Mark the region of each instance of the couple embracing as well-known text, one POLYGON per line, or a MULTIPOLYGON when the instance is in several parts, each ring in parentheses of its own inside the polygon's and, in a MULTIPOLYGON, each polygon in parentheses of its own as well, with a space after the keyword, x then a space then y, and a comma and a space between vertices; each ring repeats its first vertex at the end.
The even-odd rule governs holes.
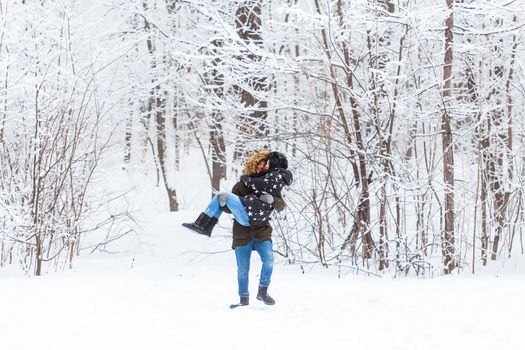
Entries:
POLYGON ((194 223, 186 223, 182 225, 203 235, 210 236, 222 212, 231 213, 235 219, 233 223, 233 240, 232 247, 235 252, 237 267, 238 290, 240 302, 232 307, 249 305, 248 283, 251 253, 253 249, 259 254, 262 264, 257 299, 262 301, 267 305, 274 305, 275 301, 267 293, 273 269, 273 254, 271 237, 272 229, 269 220, 273 210, 281 211, 286 207, 281 194, 283 187, 291 185, 293 178, 292 174, 288 169, 288 161, 282 153, 262 150, 249 157, 244 168, 243 174, 238 182, 234 186, 231 192, 220 192, 216 194, 204 212, 202 212, 194 223))

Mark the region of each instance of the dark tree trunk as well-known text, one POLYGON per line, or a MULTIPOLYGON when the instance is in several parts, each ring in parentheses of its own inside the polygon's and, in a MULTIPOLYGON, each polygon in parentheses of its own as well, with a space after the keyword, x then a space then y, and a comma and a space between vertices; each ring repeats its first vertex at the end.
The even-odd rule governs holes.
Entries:
MULTIPOLYGON (((222 126, 224 118, 221 112, 215 109, 212 115, 212 120, 210 134, 210 141, 212 148, 212 179, 211 179, 213 191, 220 191, 220 180, 226 177, 226 170, 225 141, 222 126)), ((218 67, 221 63, 217 57, 212 63, 214 67, 211 71, 211 95, 215 97, 218 100, 222 100, 224 96, 224 75, 219 71, 218 67)), ((216 40, 214 43, 214 52, 217 54, 222 44, 216 40)))
POLYGON ((131 115, 128 118, 126 126, 125 139, 124 160, 124 164, 129 164, 131 160, 131 154, 132 138, 133 118, 131 115))
POLYGON ((445 38, 445 52, 443 74, 443 78, 444 84, 442 93, 443 99, 443 110, 441 127, 442 131, 443 165, 443 172, 445 187, 445 199, 444 226, 442 236, 442 250, 444 269, 444 274, 449 274, 455 268, 454 253, 455 255, 454 240, 454 164, 452 140, 452 133, 450 120, 450 116, 447 109, 451 99, 453 52, 452 48, 453 40, 454 13, 453 8, 454 0, 446 0, 450 13, 446 21, 445 38))
MULTIPOLYGON (((246 107, 248 114, 240 117, 238 127, 241 140, 237 143, 235 153, 235 160, 254 150, 251 146, 247 146, 246 141, 261 139, 267 135, 268 129, 266 125, 267 111, 267 101, 256 96, 269 90, 268 82, 266 77, 261 75, 252 75, 245 83, 247 88, 240 88, 241 104, 246 107)), ((261 22, 262 14, 260 1, 254 0, 247 0, 240 3, 239 7, 236 12, 236 26, 239 37, 247 44, 261 47, 263 43, 261 32, 261 22)), ((254 62, 260 61, 261 57, 251 52, 247 52, 245 57, 254 62)))
POLYGON ((167 174, 166 159, 166 130, 165 105, 165 101, 157 96, 156 101, 156 111, 157 133, 157 153, 162 174, 166 190, 168 195, 170 211, 178 211, 178 202, 175 188, 170 187, 167 174))

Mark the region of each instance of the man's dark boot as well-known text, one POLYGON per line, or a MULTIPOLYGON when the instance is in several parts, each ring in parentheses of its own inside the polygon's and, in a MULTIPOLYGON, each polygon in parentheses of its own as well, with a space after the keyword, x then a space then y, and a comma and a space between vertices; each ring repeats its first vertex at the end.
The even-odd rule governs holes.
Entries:
POLYGON ((249 304, 249 297, 247 296, 245 297, 240 297, 240 302, 238 304, 234 304, 230 305, 230 309, 233 309, 242 306, 248 306, 249 304))
POLYGON ((268 287, 266 287, 260 286, 258 291, 257 298, 257 299, 262 301, 267 305, 273 305, 275 304, 275 300, 268 295, 267 291, 268 287))
POLYGON ((194 223, 183 223, 182 226, 190 229, 200 234, 205 235, 209 237, 211 236, 211 232, 213 228, 217 222, 217 218, 211 217, 206 214, 203 211, 199 216, 194 223))

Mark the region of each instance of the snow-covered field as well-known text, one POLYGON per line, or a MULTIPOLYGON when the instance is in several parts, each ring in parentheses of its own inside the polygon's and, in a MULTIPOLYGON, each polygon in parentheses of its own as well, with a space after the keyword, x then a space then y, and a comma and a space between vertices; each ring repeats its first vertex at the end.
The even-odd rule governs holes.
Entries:
POLYGON ((44 349, 363 349, 525 349, 522 320, 525 313, 525 276, 520 272, 498 275, 489 273, 472 276, 467 274, 423 280, 414 278, 366 277, 348 273, 339 279, 335 269, 312 269, 303 274, 298 266, 276 265, 269 293, 278 301, 275 306, 269 307, 254 299, 260 265, 257 253, 253 256, 250 288, 252 293, 251 306, 230 310, 229 304, 237 301, 234 254, 230 247, 229 217, 222 218, 213 238, 199 236, 180 227, 180 223, 195 218, 195 211, 155 215, 146 226, 139 252, 110 255, 85 254, 77 260, 73 270, 28 278, 13 268, 0 269, 0 350, 44 349))

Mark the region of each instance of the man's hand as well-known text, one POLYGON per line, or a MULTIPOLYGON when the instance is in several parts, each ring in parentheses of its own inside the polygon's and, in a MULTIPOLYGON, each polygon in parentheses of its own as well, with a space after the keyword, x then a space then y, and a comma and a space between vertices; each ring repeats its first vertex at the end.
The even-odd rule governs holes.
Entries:
POLYGON ((269 204, 273 204, 275 200, 273 196, 269 194, 265 193, 258 198, 263 202, 269 204))
POLYGON ((243 185, 249 186, 249 182, 250 178, 249 177, 245 175, 241 175, 240 177, 240 181, 243 183, 245 184, 243 185))

